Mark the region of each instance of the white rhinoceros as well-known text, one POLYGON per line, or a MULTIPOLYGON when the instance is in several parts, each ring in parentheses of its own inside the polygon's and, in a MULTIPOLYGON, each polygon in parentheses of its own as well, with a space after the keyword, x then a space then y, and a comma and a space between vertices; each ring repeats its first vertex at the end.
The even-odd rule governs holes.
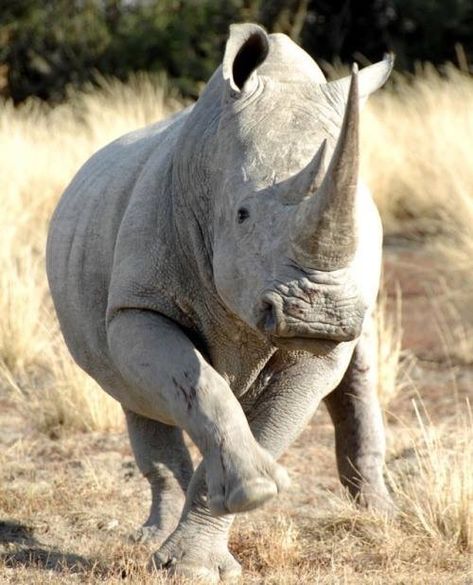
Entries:
POLYGON ((47 255, 49 283, 65 340, 76 362, 123 405, 136 462, 152 488, 152 507, 141 534, 153 535, 161 546, 154 558, 155 564, 174 573, 204 577, 208 582, 237 575, 241 569, 226 546, 233 513, 255 509, 288 485, 287 472, 275 461, 296 438, 324 398, 334 423, 339 475, 353 496, 365 505, 384 508, 391 504, 383 479, 384 433, 376 392, 376 343, 373 314, 379 284, 382 234, 378 214, 370 195, 358 178, 358 115, 360 104, 387 79, 393 65, 390 58, 328 84, 316 63, 284 34, 270 34, 255 24, 232 25, 223 60, 196 104, 163 122, 126 135, 95 154, 78 173, 62 197, 50 227, 47 255), (204 459, 195 472, 183 438, 183 430, 193 439, 204 459))

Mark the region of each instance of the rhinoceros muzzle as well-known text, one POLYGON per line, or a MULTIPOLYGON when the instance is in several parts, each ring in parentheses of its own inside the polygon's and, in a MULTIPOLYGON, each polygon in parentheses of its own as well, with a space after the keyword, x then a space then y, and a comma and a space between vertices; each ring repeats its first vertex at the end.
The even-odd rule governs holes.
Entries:
POLYGON ((305 341, 318 340, 337 342, 351 341, 360 336, 366 309, 365 305, 358 298, 344 295, 337 295, 337 292, 321 290, 310 295, 285 296, 277 292, 268 292, 263 295, 261 301, 261 307, 257 324, 259 330, 270 337, 274 341, 287 345, 291 339, 291 346, 298 339, 298 344, 303 346, 305 341))

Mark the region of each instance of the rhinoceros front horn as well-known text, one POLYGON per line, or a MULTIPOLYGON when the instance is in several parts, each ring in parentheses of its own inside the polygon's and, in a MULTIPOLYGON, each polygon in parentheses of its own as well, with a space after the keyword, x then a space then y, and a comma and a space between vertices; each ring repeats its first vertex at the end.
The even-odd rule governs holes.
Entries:
MULTIPOLYGON (((319 188, 314 188, 298 206, 292 231, 292 244, 296 258, 303 264, 312 268, 323 270, 334 270, 346 266, 354 256, 356 245, 355 199, 356 195, 359 163, 359 109, 357 67, 353 66, 348 99, 340 135, 327 171, 319 188)), ((323 144, 306 171, 315 177, 320 174, 315 170, 310 166, 320 166, 325 144, 323 144)))

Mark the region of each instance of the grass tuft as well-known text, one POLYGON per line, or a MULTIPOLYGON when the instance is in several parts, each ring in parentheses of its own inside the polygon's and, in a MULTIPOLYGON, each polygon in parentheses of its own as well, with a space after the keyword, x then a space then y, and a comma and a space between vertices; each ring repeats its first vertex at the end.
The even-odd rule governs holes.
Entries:
POLYGON ((19 406, 37 429, 52 434, 68 429, 76 431, 107 430, 123 425, 120 407, 100 390, 93 381, 74 365, 58 333, 58 327, 49 296, 44 267, 44 253, 48 221, 59 197, 80 165, 99 148, 122 134, 162 118, 183 106, 169 89, 164 79, 136 74, 127 85, 114 80, 102 80, 100 89, 71 95, 68 103, 52 108, 33 100, 15 109, 10 102, 0 101, 0 152, 2 183, 2 215, 0 219, 2 242, 0 249, 0 364, 0 383, 5 390, 12 390, 19 406))

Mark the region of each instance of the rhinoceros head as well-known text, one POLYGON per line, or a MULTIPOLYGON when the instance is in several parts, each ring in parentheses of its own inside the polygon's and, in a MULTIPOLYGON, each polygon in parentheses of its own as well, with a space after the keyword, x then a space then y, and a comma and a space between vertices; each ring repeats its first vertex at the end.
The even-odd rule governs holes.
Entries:
POLYGON ((223 63, 224 92, 214 164, 217 189, 213 230, 213 270, 217 292, 231 311, 251 326, 285 347, 305 348, 314 340, 348 341, 358 337, 367 309, 374 303, 379 279, 381 230, 376 210, 369 194, 359 182, 359 105, 387 79, 392 67, 391 58, 373 65, 340 80, 328 83, 314 61, 284 34, 268 35, 259 25, 232 25, 223 63))

